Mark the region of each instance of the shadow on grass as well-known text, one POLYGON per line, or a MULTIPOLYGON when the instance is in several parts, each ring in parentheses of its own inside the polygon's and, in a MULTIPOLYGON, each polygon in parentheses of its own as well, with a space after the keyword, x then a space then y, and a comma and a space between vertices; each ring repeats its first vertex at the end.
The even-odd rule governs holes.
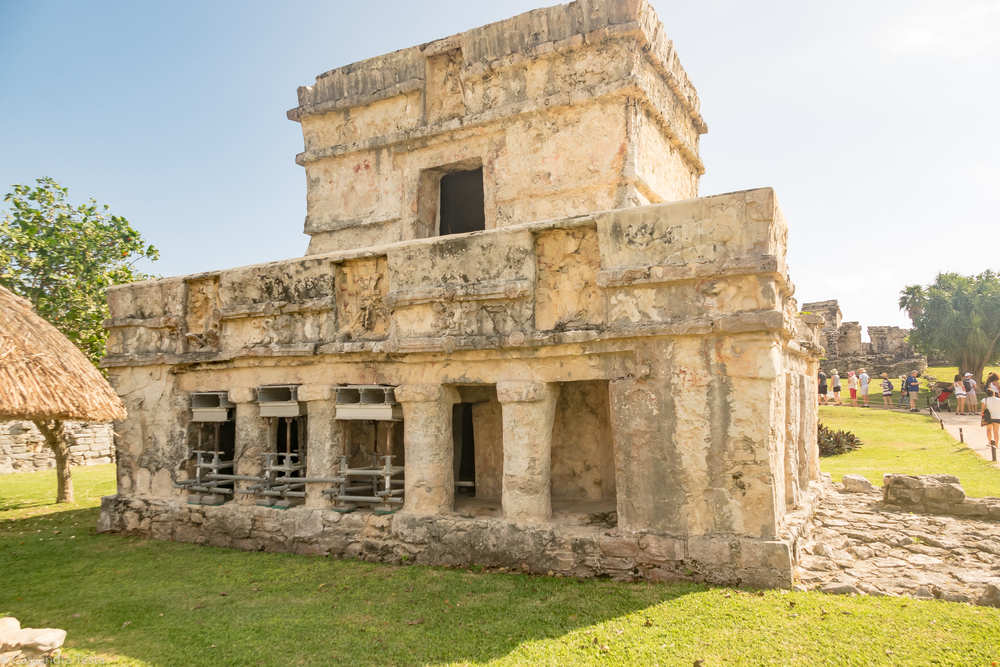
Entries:
POLYGON ((26 509, 30 509, 57 504, 53 501, 49 502, 25 502, 17 501, 9 502, 0 497, 0 512, 12 511, 26 509))
POLYGON ((525 642, 548 639, 708 588, 694 584, 624 584, 597 580, 578 580, 415 566, 393 566, 329 558, 239 551, 94 533, 96 507, 10 521, 0 527, 0 571, 7 573, 0 591, 0 614, 11 613, 29 625, 67 628, 67 648, 123 656, 160 664, 329 664, 333 663, 382 664, 482 661, 503 657, 525 642))

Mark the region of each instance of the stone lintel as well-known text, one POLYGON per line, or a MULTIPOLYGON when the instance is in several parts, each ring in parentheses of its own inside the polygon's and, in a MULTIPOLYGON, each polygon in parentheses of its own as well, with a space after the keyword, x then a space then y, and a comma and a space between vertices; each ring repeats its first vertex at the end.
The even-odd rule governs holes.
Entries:
POLYGON ((503 381, 497 383, 497 395, 499 403, 532 402, 541 401, 549 398, 553 389, 550 383, 531 381, 503 381))
POLYGON ((253 402, 256 398, 256 394, 254 388, 248 387, 236 387, 228 389, 228 397, 230 401, 237 404, 253 402))
POLYGON ((335 386, 331 384, 303 384, 298 387, 297 394, 298 400, 307 402, 318 401, 328 401, 332 398, 335 386))
POLYGON ((440 384, 405 384, 395 388, 395 395, 396 401, 402 404, 410 403, 437 402, 455 403, 460 402, 456 389, 440 384))

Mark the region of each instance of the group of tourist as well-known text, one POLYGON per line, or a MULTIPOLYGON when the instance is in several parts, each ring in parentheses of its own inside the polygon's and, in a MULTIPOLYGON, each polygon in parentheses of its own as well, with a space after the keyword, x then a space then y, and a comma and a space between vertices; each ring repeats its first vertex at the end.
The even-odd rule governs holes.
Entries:
MULTIPOLYGON (((978 383, 971 372, 955 374, 952 389, 957 401, 956 415, 980 415, 982 425, 986 428, 991 447, 996 447, 1000 442, 1000 374, 990 373, 985 382, 985 397, 978 402, 978 383)), ((818 392, 820 405, 843 405, 841 395, 843 387, 838 369, 831 369, 829 375, 821 369, 818 374, 818 392)), ((859 393, 861 400, 860 407, 869 408, 869 388, 871 379, 865 368, 847 372, 846 382, 851 406, 858 407, 859 393)), ((900 408, 905 408, 908 402, 910 412, 918 412, 917 401, 920 389, 919 372, 915 370, 908 375, 900 376, 900 408)), ((895 388, 887 373, 881 373, 881 393, 885 407, 892 407, 892 398, 895 388)))
MULTIPOLYGON (((832 369, 829 377, 821 368, 818 374, 818 391, 820 404, 842 405, 841 396, 842 391, 841 378, 837 369, 832 369)), ((856 372, 848 370, 847 383, 851 403, 853 407, 858 407, 858 395, 862 398, 863 407, 868 407, 870 378, 863 367, 856 372)))
MULTIPOLYGON (((982 407, 977 401, 978 384, 971 372, 955 375, 952 388, 957 403, 956 414, 961 415, 977 415, 982 414, 982 407)), ((986 398, 995 395, 1000 397, 1000 376, 996 373, 990 373, 986 380, 986 398)))
MULTIPOLYGON (((837 369, 832 369, 828 376, 821 368, 818 374, 818 384, 819 404, 824 405, 843 405, 841 398, 842 388, 841 377, 837 369)), ((860 407, 869 408, 869 389, 871 378, 863 367, 857 371, 848 371, 847 382, 851 407, 859 407, 858 400, 859 394, 862 402, 860 407)), ((900 381, 900 407, 905 407, 908 400, 910 412, 917 412, 917 400, 919 389, 918 371, 914 371, 908 376, 901 376, 900 381)), ((887 373, 881 373, 881 393, 885 407, 892 407, 892 398, 895 388, 887 373)))
POLYGON ((954 375, 953 390, 957 402, 956 411, 956 415, 974 414, 978 414, 977 392, 978 384, 970 371, 963 375, 959 374, 954 375))
POLYGON ((994 372, 989 374, 985 383, 985 396, 982 401, 977 403, 977 394, 978 384, 970 371, 963 374, 954 375, 953 390, 957 402, 956 415, 981 415, 981 423, 987 430, 987 434, 991 447, 996 447, 998 440, 998 430, 1000 430, 1000 376, 994 372))

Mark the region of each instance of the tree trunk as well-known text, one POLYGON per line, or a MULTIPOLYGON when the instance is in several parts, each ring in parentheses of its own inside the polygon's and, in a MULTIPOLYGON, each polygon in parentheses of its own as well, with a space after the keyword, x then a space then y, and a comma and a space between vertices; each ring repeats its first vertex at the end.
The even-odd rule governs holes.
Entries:
POLYGON ((61 420, 33 420, 36 426, 43 436, 46 444, 53 452, 56 461, 57 483, 57 503, 74 503, 74 494, 71 474, 69 445, 65 438, 64 425, 61 420))

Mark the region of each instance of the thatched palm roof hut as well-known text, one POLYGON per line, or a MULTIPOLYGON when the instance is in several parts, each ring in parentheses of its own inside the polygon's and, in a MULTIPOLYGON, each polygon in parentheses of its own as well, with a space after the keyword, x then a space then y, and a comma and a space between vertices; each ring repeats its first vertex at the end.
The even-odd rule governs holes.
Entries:
POLYGON ((0 419, 51 420, 73 420, 104 422, 124 419, 126 415, 124 405, 109 384, 83 353, 56 329, 33 311, 29 302, 0 286, 0 419))

